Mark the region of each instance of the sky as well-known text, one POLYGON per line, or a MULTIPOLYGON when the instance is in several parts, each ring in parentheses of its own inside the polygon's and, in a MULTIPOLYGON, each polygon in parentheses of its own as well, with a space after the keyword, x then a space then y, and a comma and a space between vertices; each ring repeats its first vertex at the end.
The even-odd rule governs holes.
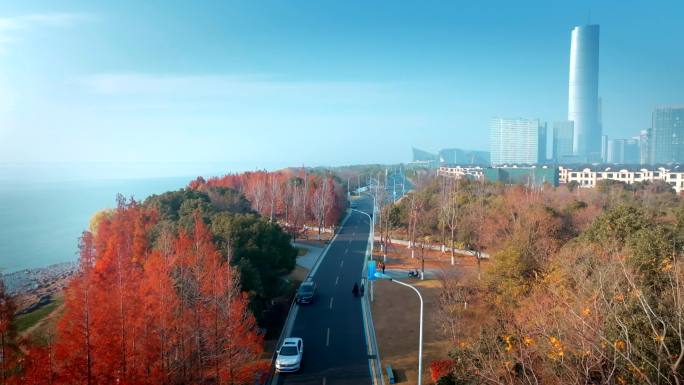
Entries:
POLYGON ((566 119, 570 29, 589 22, 601 24, 599 92, 603 102, 604 133, 615 138, 631 137, 650 125, 651 112, 656 105, 684 103, 684 52, 682 48, 684 1, 336 1, 107 1, 34 1, 0 2, 0 172, 21 165, 33 170, 45 166, 69 169, 75 164, 120 165, 119 173, 159 175, 200 172, 222 168, 234 171, 289 166, 408 162, 412 146, 434 151, 441 148, 488 149, 488 123, 494 116, 538 118, 550 122, 566 119))

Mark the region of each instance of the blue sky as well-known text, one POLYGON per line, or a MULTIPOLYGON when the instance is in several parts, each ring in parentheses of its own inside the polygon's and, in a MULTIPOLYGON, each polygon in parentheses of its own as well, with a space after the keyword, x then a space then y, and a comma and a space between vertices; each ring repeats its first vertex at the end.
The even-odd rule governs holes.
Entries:
POLYGON ((566 118, 570 28, 590 21, 601 25, 600 88, 604 112, 604 132, 613 137, 630 137, 648 126, 654 105, 684 103, 684 52, 681 48, 683 1, 471 1, 467 2, 319 1, 140 2, 26 1, 0 3, 0 164, 37 163, 110 162, 139 163, 151 173, 179 169, 168 164, 216 164, 236 170, 301 165, 327 165, 409 161, 412 144, 432 151, 444 147, 488 149, 488 121, 493 116, 537 117, 550 122, 566 118))

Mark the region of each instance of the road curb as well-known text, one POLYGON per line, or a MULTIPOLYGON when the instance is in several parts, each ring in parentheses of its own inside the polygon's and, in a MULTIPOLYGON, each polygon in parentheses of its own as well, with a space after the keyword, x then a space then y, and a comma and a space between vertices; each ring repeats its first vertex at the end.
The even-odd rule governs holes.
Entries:
MULTIPOLYGON (((367 352, 369 363, 369 367, 374 385, 384 385, 384 377, 382 371, 381 362, 374 325, 372 319, 371 305, 369 301, 369 291, 368 289, 362 299, 362 313, 364 325, 364 331, 366 335, 367 352)), ((370 238, 373 231, 369 230, 369 240, 366 251, 366 257, 363 265, 362 274, 362 280, 366 281, 365 287, 370 289, 367 280, 367 264, 368 260, 372 259, 372 244, 370 238)), ((369 226, 372 226, 372 221, 370 221, 369 226)))
MULTIPOLYGON (((293 299, 281 334, 275 346, 276 347, 273 354, 269 371, 271 375, 269 380, 265 382, 272 385, 277 384, 279 377, 278 373, 275 372, 275 364, 276 354, 275 352, 282 343, 285 337, 290 335, 298 312, 299 306, 294 299, 293 299)), ((307 279, 314 276, 324 258, 327 254, 330 247, 336 239, 339 232, 336 233, 317 258, 305 279, 307 279)), ((340 229, 344 227, 352 212, 348 211, 340 226, 340 229)))

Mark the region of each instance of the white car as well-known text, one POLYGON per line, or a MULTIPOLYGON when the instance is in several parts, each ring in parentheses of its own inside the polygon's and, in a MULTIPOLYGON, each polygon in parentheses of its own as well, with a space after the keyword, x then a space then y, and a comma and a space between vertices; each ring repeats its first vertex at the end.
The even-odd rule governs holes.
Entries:
POLYGON ((285 339, 281 347, 277 352, 276 363, 276 371, 281 372, 294 372, 300 370, 303 354, 303 341, 301 338, 291 337, 285 339))

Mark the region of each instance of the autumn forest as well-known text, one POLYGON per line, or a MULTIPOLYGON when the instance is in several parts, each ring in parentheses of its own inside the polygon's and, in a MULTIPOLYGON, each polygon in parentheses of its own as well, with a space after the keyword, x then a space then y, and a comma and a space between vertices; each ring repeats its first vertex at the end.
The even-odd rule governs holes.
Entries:
POLYGON ((285 275, 293 269, 297 252, 289 242, 307 226, 322 229, 336 225, 346 204, 339 182, 327 174, 286 170, 278 172, 253 172, 205 180, 199 177, 185 189, 152 196, 141 202, 121 196, 117 197, 116 208, 97 212, 79 240, 79 271, 66 288, 64 310, 54 329, 40 341, 19 340, 11 322, 16 307, 4 290, 0 294, 0 345, 1 351, 0 384, 240 384, 251 383, 271 364, 261 356, 269 305, 286 290, 285 275))

